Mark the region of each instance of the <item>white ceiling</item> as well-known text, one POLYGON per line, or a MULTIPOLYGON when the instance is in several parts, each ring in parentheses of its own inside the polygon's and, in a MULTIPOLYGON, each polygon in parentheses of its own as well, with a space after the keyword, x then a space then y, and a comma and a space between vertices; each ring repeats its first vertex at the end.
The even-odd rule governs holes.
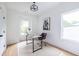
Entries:
POLYGON ((59 2, 39 2, 35 3, 38 5, 39 10, 35 12, 34 12, 30 10, 30 6, 32 5, 32 2, 5 2, 5 4, 8 10, 9 9, 16 10, 16 11, 24 13, 25 12, 27 12, 31 14, 36 14, 37 15, 38 14, 39 15, 43 13, 44 12, 49 9, 49 11, 52 7, 53 8, 59 4, 59 2))

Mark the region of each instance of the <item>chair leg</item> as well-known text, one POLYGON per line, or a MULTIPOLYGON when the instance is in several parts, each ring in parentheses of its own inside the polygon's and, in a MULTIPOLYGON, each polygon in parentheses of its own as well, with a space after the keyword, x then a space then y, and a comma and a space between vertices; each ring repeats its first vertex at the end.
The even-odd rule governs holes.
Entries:
POLYGON ((45 46, 47 46, 46 43, 47 42, 44 42, 45 46))

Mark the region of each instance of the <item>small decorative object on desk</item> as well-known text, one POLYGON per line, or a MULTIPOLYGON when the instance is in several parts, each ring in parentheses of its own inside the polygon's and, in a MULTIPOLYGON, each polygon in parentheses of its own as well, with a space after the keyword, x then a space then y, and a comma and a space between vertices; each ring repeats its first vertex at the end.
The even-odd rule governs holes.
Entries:
POLYGON ((29 36, 31 32, 31 28, 27 28, 26 31, 26 44, 28 44, 28 39, 29 41, 28 36, 29 36))

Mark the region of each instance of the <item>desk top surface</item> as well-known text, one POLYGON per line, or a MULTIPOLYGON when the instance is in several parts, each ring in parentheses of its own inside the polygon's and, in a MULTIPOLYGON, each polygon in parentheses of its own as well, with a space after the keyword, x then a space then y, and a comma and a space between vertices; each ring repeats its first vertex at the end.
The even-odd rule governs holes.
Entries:
POLYGON ((31 38, 37 38, 42 36, 34 36, 31 38))

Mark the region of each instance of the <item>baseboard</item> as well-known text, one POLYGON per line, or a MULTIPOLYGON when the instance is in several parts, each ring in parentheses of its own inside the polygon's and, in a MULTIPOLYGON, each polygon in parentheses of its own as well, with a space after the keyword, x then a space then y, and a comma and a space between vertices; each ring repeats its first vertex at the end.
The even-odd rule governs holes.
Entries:
POLYGON ((18 43, 25 41, 26 40, 21 40, 21 41, 9 44, 7 44, 7 47, 18 43))
POLYGON ((75 56, 79 56, 79 55, 77 55, 71 52, 59 47, 53 44, 51 44, 47 42, 46 43, 51 46, 61 50, 69 53, 75 56))
POLYGON ((11 46, 18 43, 19 42, 16 43, 8 44, 7 47, 10 46, 11 46))

